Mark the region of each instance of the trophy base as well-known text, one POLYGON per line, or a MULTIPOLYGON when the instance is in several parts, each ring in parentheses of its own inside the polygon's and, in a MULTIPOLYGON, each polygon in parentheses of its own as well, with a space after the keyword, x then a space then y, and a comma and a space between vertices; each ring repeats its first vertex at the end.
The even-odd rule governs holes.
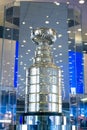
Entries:
POLYGON ((68 130, 68 125, 65 124, 67 124, 66 117, 61 114, 63 113, 51 112, 30 112, 28 113, 24 113, 21 117, 22 119, 19 126, 18 125, 17 130, 68 130))

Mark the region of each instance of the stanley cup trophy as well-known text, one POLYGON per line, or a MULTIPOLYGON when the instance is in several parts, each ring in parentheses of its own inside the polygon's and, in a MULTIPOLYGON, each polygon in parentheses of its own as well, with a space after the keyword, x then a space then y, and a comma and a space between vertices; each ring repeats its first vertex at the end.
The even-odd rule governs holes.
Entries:
POLYGON ((61 91, 62 93, 61 78, 61 72, 60 68, 56 66, 53 62, 53 58, 51 52, 51 45, 56 41, 57 35, 54 29, 48 28, 36 28, 38 29, 33 29, 31 33, 31 38, 34 43, 37 44, 34 61, 33 65, 27 69, 26 74, 26 79, 25 98, 25 112, 23 116, 24 124, 27 124, 27 130, 63 130, 61 129, 62 121, 62 96, 61 91))

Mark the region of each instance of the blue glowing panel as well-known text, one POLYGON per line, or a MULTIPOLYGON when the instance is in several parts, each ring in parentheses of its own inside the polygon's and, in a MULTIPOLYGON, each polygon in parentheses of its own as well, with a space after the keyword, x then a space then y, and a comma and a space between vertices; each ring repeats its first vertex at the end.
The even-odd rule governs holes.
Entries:
POLYGON ((19 43, 20 42, 16 41, 15 48, 15 58, 14 71, 14 87, 16 88, 17 87, 18 77, 18 55, 19 47, 19 43))
POLYGON ((83 77, 84 79, 83 72, 83 54, 79 52, 75 52, 71 51, 69 53, 69 75, 70 85, 70 89, 73 88, 77 89, 76 90, 76 93, 81 94, 85 93, 84 92, 84 81, 83 77))
POLYGON ((77 85, 76 89, 77 93, 82 94, 84 93, 84 81, 83 77, 84 79, 83 68, 83 54, 79 52, 76 52, 76 66, 77 80, 77 85))
POLYGON ((70 91, 71 89, 72 88, 76 88, 76 74, 75 61, 75 52, 70 51, 69 54, 69 77, 70 87, 70 91))

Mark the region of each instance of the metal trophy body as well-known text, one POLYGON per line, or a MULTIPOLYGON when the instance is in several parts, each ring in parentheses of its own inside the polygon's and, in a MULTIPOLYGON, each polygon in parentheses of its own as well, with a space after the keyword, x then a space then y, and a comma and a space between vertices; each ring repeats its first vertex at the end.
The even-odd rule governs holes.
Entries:
POLYGON ((61 113, 62 115, 62 97, 61 90, 62 92, 61 79, 61 71, 53 62, 53 58, 51 54, 51 46, 56 40, 56 33, 54 29, 48 28, 39 28, 32 30, 31 35, 31 40, 37 44, 34 61, 33 65, 30 67, 29 68, 26 73, 26 81, 25 100, 25 113, 23 117, 24 117, 24 122, 28 125, 27 130, 58 130, 59 127, 61 127, 62 118, 61 113))

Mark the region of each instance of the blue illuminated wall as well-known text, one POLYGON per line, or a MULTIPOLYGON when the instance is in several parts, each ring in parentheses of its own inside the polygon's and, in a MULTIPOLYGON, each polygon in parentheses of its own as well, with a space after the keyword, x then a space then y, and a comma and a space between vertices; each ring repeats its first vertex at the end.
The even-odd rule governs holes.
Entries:
POLYGON ((84 81, 83 66, 83 54, 80 52, 76 52, 70 51, 69 54, 69 74, 70 84, 70 88, 76 88, 76 93, 79 94, 83 94, 84 92, 84 81))

